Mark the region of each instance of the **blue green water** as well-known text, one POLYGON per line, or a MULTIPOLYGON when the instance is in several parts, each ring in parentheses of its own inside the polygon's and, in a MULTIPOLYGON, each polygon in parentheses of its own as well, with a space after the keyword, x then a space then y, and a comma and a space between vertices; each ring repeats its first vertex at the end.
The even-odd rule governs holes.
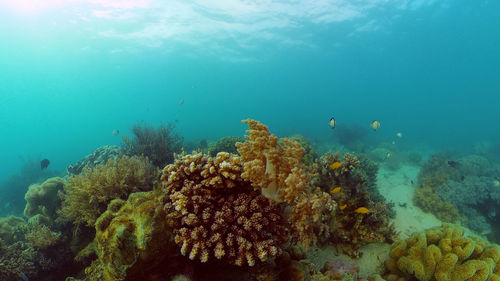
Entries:
POLYGON ((376 0, 356 1, 147 1, 80 0, 68 2, 54 0, 46 1, 24 0, 0 2, 0 126, 1 144, 0 179, 18 171, 23 163, 19 158, 50 159, 52 169, 61 170, 101 145, 121 143, 121 135, 127 134, 134 123, 141 122, 156 125, 177 120, 176 129, 187 140, 207 138, 213 140, 226 135, 242 135, 245 128, 239 121, 249 117, 265 122, 278 135, 302 134, 310 137, 327 139, 335 133, 326 124, 333 115, 339 124, 358 124, 370 132, 369 123, 376 118, 383 124, 377 135, 390 141, 396 132, 404 132, 403 143, 408 146, 421 145, 442 148, 456 147, 465 149, 480 141, 497 141, 499 136, 500 72, 499 1, 376 0), (120 136, 111 136, 114 129, 120 129, 120 136))

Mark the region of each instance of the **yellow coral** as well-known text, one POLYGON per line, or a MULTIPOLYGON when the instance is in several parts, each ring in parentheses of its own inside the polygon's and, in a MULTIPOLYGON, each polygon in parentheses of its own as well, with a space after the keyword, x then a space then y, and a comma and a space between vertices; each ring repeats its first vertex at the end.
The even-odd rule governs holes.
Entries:
POLYGON ((294 234, 303 245, 307 246, 316 241, 318 235, 328 233, 328 227, 325 223, 329 213, 335 208, 335 203, 327 192, 323 192, 318 188, 312 187, 311 180, 313 174, 303 162, 304 148, 297 142, 284 138, 278 142, 278 138, 269 132, 268 127, 255 120, 248 119, 243 122, 248 124, 249 128, 245 137, 246 141, 242 143, 237 143, 238 151, 241 155, 243 166, 242 178, 251 182, 254 186, 259 188, 264 196, 276 202, 286 202, 290 207, 288 220, 294 234))
POLYGON ((140 191, 147 191, 152 189, 154 178, 158 175, 158 170, 151 165, 148 160, 136 156, 130 157, 125 156, 114 160, 110 160, 104 165, 99 165, 92 169, 86 167, 83 173, 69 178, 67 183, 64 187, 64 192, 61 196, 63 200, 61 210, 58 212, 62 220, 71 221, 75 224, 85 224, 92 228, 96 220, 106 209, 109 202, 114 199, 121 199, 126 200, 129 194, 140 191))
POLYGON ((425 232, 417 233, 405 240, 395 242, 391 248, 390 257, 386 264, 389 273, 385 275, 392 277, 390 279, 404 278, 407 280, 414 278, 421 281, 487 281, 500 280, 498 273, 497 264, 500 260, 500 247, 497 245, 490 245, 480 239, 465 237, 463 235, 463 229, 450 224, 443 224, 442 226, 430 229, 425 232))

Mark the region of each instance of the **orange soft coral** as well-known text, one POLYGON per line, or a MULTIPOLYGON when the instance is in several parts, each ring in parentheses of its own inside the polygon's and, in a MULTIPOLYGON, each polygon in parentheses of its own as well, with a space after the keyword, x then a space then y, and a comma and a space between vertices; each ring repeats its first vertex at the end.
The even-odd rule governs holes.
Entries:
POLYGON ((268 127, 255 120, 249 119, 242 121, 248 124, 249 128, 245 137, 247 140, 243 143, 237 143, 238 151, 241 155, 244 170, 242 174, 242 178, 251 182, 255 187, 259 188, 264 196, 278 203, 285 202, 288 206, 288 217, 293 233, 301 243, 307 246, 317 240, 317 236, 328 233, 328 228, 325 223, 329 214, 334 208, 335 204, 328 193, 323 192, 318 188, 311 187, 311 179, 313 174, 303 162, 304 149, 298 142, 284 138, 279 141, 277 137, 269 132, 268 127))
POLYGON ((258 261, 265 261, 278 255, 280 251, 280 245, 286 241, 285 224, 280 213, 279 207, 273 204, 253 188, 250 183, 244 180, 241 176, 242 167, 240 157, 221 152, 214 158, 208 157, 201 154, 186 155, 164 169, 162 179, 165 195, 163 200, 168 219, 176 229, 175 241, 181 248, 181 253, 192 259, 198 259, 204 263, 212 258, 221 259, 231 264, 240 265, 248 264, 252 266, 258 261))

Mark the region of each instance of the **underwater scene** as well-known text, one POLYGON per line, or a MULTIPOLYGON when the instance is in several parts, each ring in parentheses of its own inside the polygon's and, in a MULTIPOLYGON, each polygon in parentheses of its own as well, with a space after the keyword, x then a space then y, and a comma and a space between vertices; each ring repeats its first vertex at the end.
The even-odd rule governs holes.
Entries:
POLYGON ((0 5, 0 203, 0 281, 330 281, 500 281, 500 1, 423 0, 1 0, 0 5))

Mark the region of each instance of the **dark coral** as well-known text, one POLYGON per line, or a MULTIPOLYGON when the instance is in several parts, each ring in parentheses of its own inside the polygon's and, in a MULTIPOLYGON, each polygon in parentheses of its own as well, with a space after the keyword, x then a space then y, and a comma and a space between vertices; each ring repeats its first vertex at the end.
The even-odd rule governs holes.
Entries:
MULTIPOLYGON (((244 139, 238 136, 227 136, 220 139, 213 145, 208 148, 209 153, 213 158, 217 153, 222 152, 226 152, 234 154, 238 154, 237 148, 236 145, 237 142, 242 142, 245 140, 244 139)), ((203 147, 200 148, 203 150, 203 147)))
POLYGON ((148 158, 157 167, 161 168, 174 161, 174 154, 182 151, 183 138, 175 132, 175 126, 169 123, 167 126, 163 125, 156 128, 151 126, 136 124, 131 128, 134 135, 133 139, 127 136, 123 136, 124 147, 126 154, 131 155, 143 156, 148 158))
POLYGON ((100 147, 94 150, 86 156, 81 160, 76 163, 68 165, 66 169, 68 175, 70 176, 79 174, 83 172, 85 167, 92 169, 98 165, 105 165, 108 160, 114 160, 124 155, 124 150, 117 146, 108 145, 106 146, 100 147))

